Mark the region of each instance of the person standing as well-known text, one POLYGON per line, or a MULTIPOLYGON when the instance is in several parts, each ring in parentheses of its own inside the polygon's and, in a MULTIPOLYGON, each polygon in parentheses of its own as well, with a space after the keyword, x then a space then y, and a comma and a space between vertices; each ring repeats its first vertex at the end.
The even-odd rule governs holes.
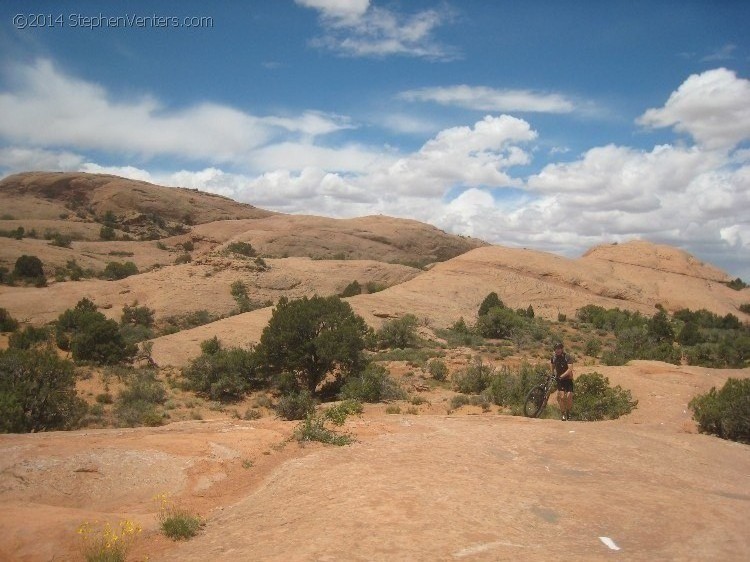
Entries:
POLYGON ((572 408, 574 391, 573 374, 573 370, 571 366, 572 361, 569 355, 565 353, 563 343, 559 342, 554 345, 554 353, 551 359, 551 365, 553 373, 557 375, 557 387, 558 385, 557 399, 561 412, 561 420, 566 421, 570 419, 570 412, 572 408))

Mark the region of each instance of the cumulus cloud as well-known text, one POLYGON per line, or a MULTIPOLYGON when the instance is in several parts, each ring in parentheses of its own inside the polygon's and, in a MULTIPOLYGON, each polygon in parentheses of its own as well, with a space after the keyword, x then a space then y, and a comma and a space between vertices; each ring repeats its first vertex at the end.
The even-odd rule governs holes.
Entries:
POLYGON ((652 128, 673 127, 676 131, 690 134, 700 145, 710 149, 722 148, 727 149, 750 137, 750 81, 738 77, 733 71, 723 68, 719 68, 699 74, 692 75, 671 95, 663 107, 648 109, 638 120, 638 124, 652 128))
POLYGON ((77 170, 85 160, 82 156, 72 152, 22 147, 6 147, 0 149, 0 169, 7 173, 22 172, 32 170, 51 170, 70 171, 77 170))
POLYGON ((114 100, 102 87, 61 73, 49 60, 38 60, 32 65, 13 68, 13 78, 19 85, 15 91, 7 91, 0 94, 0 136, 15 143, 40 147, 67 146, 79 150, 90 149, 130 153, 146 158, 158 155, 173 155, 190 159, 202 159, 219 163, 242 161, 255 149, 279 138, 302 135, 309 138, 353 127, 345 117, 309 111, 295 117, 255 116, 231 107, 212 103, 204 103, 177 110, 167 108, 151 97, 124 101, 114 100))
POLYGON ((575 108, 573 101, 558 93, 542 93, 529 90, 499 89, 478 86, 456 85, 454 86, 423 88, 405 91, 399 94, 399 98, 409 101, 434 102, 443 105, 453 105, 479 111, 508 112, 524 112, 567 113, 572 112, 575 108))
POLYGON ((412 15, 404 15, 385 8, 373 6, 366 0, 357 0, 350 2, 343 0, 296 0, 298 5, 315 9, 320 13, 324 34, 312 41, 312 45, 333 51, 345 56, 364 57, 383 57, 393 55, 401 55, 440 60, 450 60, 456 57, 456 51, 438 43, 433 36, 436 29, 451 19, 451 12, 446 8, 425 10, 412 15))

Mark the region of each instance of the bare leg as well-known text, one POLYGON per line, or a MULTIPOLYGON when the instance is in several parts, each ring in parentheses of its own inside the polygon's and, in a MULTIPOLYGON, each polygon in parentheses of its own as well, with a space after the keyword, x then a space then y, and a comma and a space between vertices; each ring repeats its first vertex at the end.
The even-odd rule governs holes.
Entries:
POLYGON ((573 403, 573 393, 571 392, 566 392, 564 397, 566 418, 569 418, 573 403))
POLYGON ((557 394, 557 401, 562 415, 564 416, 565 414, 565 393, 562 391, 558 391, 557 394))

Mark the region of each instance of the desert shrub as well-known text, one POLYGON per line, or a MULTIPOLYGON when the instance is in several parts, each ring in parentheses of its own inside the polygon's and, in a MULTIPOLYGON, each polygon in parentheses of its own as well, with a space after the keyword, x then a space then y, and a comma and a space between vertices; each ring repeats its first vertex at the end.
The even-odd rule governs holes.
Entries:
POLYGON ((493 308, 504 308, 505 306, 502 301, 495 292, 490 292, 484 299, 480 305, 478 311, 477 316, 481 317, 485 315, 493 308))
POLYGON ((226 250, 232 253, 247 257, 255 257, 257 254, 255 250, 250 243, 244 242, 238 241, 240 242, 233 242, 227 245, 226 250))
POLYGON ((154 371, 137 371, 129 378, 127 386, 119 392, 114 411, 118 425, 122 427, 151 426, 161 425, 163 421, 163 416, 159 409, 160 405, 166 401, 166 391, 162 382, 157 379, 154 371))
POLYGON ((340 397, 345 400, 355 400, 372 403, 390 400, 404 399, 406 395, 405 391, 390 376, 386 368, 381 365, 374 363, 370 363, 360 374, 348 378, 341 389, 340 397))
POLYGON ((455 389, 459 392, 466 394, 479 394, 488 387, 494 375, 494 369, 489 365, 484 364, 481 357, 475 357, 467 367, 453 374, 453 384, 455 389))
POLYGON ((116 239, 116 233, 114 229, 110 226, 105 226, 101 227, 99 235, 101 240, 107 241, 111 241, 116 239))
POLYGON ((344 434, 339 434, 325 427, 326 418, 310 412, 297 427, 294 434, 296 439, 301 442, 308 441, 314 441, 341 446, 349 444, 354 441, 350 435, 344 434))
POLYGON ((471 396, 462 394, 451 397, 450 406, 450 410, 455 410, 460 408, 465 405, 480 406, 484 411, 488 411, 490 407, 490 403, 485 395, 473 395, 471 396))
POLYGON ((339 295, 341 298, 345 298, 354 296, 362 293, 362 287, 359 282, 355 280, 348 284, 339 295))
POLYGON ((101 313, 96 310, 96 306, 89 299, 85 298, 78 302, 75 308, 66 310, 58 318, 56 325, 56 339, 58 347, 64 350, 70 350, 75 361, 92 361, 104 364, 112 364, 127 360, 133 357, 137 350, 134 345, 126 343, 119 330, 118 324, 113 320, 109 320, 101 313))
POLYGON ((439 359, 433 359, 428 363, 428 368, 429 372, 433 379, 439 381, 443 381, 447 379, 448 373, 448 368, 445 362, 439 359))
POLYGON ((410 313, 404 316, 385 322, 381 328, 377 331, 377 337, 379 345, 384 348, 412 348, 417 346, 419 342, 419 338, 416 331, 418 322, 416 317, 410 313))
POLYGON ((30 279, 44 278, 43 263, 37 256, 21 255, 15 262, 13 273, 17 278, 30 279))
POLYGON ((18 327, 18 323, 5 308, 0 308, 0 332, 14 332, 18 327))
POLYGON ((438 349, 431 349, 423 348, 419 349, 411 348, 403 349, 398 348, 380 351, 372 355, 371 360, 380 362, 393 361, 404 361, 415 367, 425 367, 429 359, 436 357, 443 356, 445 353, 438 349))
POLYGON ((750 303, 744 303, 739 306, 739 310, 747 314, 750 314, 750 303))
POLYGON ((449 348, 461 347, 478 347, 484 345, 484 339, 479 335, 470 330, 462 319, 452 327, 447 329, 438 328, 434 330, 435 334, 446 341, 449 348))
POLYGON ((175 333, 185 329, 189 329, 216 321, 218 317, 203 309, 190 312, 180 315, 175 315, 163 318, 160 322, 162 326, 160 333, 165 334, 175 333))
POLYGON ((154 337, 154 334, 152 329, 146 326, 138 324, 125 324, 119 326, 119 332, 123 342, 127 349, 131 349, 131 346, 150 339, 154 337))
POLYGON ((510 338, 516 330, 520 329, 524 324, 523 318, 518 316, 513 310, 503 307, 494 307, 489 309, 486 313, 478 318, 476 329, 479 334, 486 338, 510 338))
POLYGON ((48 328, 42 327, 27 326, 22 330, 14 332, 10 337, 8 343, 8 347, 16 349, 31 349, 39 344, 48 342, 50 337, 50 332, 48 328))
POLYGON ((192 252, 195 248, 194 244, 192 240, 187 240, 181 244, 184 251, 187 252, 192 252))
POLYGON ((366 283, 365 287, 368 294, 373 294, 384 290, 388 287, 385 284, 373 281, 371 281, 366 283))
MULTIPOLYGON (((58 232, 53 232, 49 237, 50 241, 50 245, 60 247, 66 248, 70 248, 72 241, 73 240, 71 236, 62 234, 58 232)), ((44 236, 47 238, 47 235, 44 236)))
POLYGON ((585 354, 593 357, 597 357, 601 351, 602 347, 602 342, 597 338, 591 338, 586 341, 584 349, 585 354))
POLYGON ((75 384, 75 375, 72 363, 58 357, 51 351, 32 351, 13 349, 0 351, 0 432, 33 432, 76 428, 87 411, 86 403, 76 395, 75 384))
POLYGON ((306 388, 301 390, 287 394, 281 396, 275 408, 277 415, 283 419, 288 420, 300 420, 304 419, 315 410, 315 401, 310 393, 306 388))
POLYGON ((629 390, 624 389, 619 386, 611 387, 608 378, 596 372, 582 374, 575 379, 575 393, 572 414, 575 418, 584 421, 595 421, 609 419, 615 419, 632 411, 637 405, 637 400, 633 399, 629 390))
POLYGON ((157 517, 161 531, 169 538, 173 540, 186 540, 195 536, 205 524, 202 519, 188 510, 178 505, 165 494, 161 494, 156 498, 159 503, 157 517))
POLYGON ((695 322, 689 321, 682 327, 677 336, 677 342, 684 346, 696 346, 704 341, 697 324, 695 322))
POLYGON ((253 352, 236 347, 227 349, 222 349, 217 339, 203 341, 201 345, 203 353, 192 361, 182 372, 189 389, 202 394, 213 400, 226 401, 233 401, 241 399, 249 390, 256 389, 266 386, 266 380, 262 376, 259 369, 257 358, 253 352))
POLYGON ((86 521, 78 527, 77 533, 80 539, 80 548, 83 559, 87 562, 125 562, 131 549, 142 530, 141 526, 137 523, 129 520, 121 520, 118 527, 113 527, 108 521, 99 528, 95 527, 86 521))
POLYGON ((112 261, 107 263, 103 272, 103 277, 108 280, 120 280, 139 273, 138 269, 134 262, 130 261, 124 262, 124 263, 112 261))
POLYGON ((173 263, 176 265, 191 263, 192 262, 192 258, 191 254, 187 253, 183 253, 176 257, 173 263))
POLYGON ((339 426, 343 425, 347 417, 351 415, 360 415, 363 411, 363 407, 362 403, 356 400, 345 400, 325 410, 324 417, 335 425, 339 426))
POLYGON ((520 412, 527 393, 540 379, 544 375, 549 372, 549 367, 545 365, 532 365, 524 362, 516 371, 505 366, 494 371, 487 386, 482 395, 496 405, 510 407, 516 412, 520 412))
POLYGON ((742 279, 738 277, 738 278, 726 283, 727 286, 737 291, 742 290, 748 287, 748 286, 742 279))
POLYGON ((301 388, 306 388, 314 395, 318 386, 328 374, 333 374, 338 382, 361 371, 365 362, 363 351, 369 329, 363 319, 354 313, 350 305, 336 297, 316 297, 290 301, 282 297, 273 312, 270 321, 262 333, 257 351, 270 374, 290 373, 295 376, 301 388))
POLYGON ((237 303, 240 313, 248 312, 254 309, 248 295, 247 288, 244 282, 239 279, 231 284, 230 288, 230 292, 232 296, 237 303))
POLYGON ((137 301, 131 306, 125 305, 122 310, 121 324, 129 324, 139 326, 152 327, 154 324, 154 318, 155 310, 151 309, 146 306, 138 306, 137 301))
POLYGON ((708 393, 696 396, 690 401, 689 406, 701 432, 712 434, 722 438, 750 444, 750 379, 739 379, 729 378, 721 389, 717 390, 713 386, 708 393))

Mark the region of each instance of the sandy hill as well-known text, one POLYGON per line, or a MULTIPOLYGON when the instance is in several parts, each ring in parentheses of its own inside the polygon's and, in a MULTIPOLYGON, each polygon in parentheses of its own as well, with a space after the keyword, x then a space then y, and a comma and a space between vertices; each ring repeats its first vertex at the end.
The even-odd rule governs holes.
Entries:
POLYGON ((525 559, 564 560, 745 560, 750 544, 747 528, 750 450, 747 446, 696 433, 685 406, 692 396, 724 382, 728 376, 747 377, 749 371, 725 371, 638 361, 626 367, 596 367, 614 383, 630 389, 640 405, 633 413, 616 421, 589 423, 528 419, 488 413, 476 415, 445 415, 446 404, 437 397, 418 407, 417 415, 384 415, 384 405, 368 405, 362 417, 349 418, 344 428, 358 440, 346 448, 289 442, 295 424, 267 417, 253 421, 219 419, 181 422, 158 428, 95 430, 0 436, 0 561, 74 560, 78 548, 76 530, 82 522, 133 520, 144 526, 131 559, 301 561, 326 560, 452 560, 485 561, 525 559), (159 535, 154 495, 165 493, 207 520, 203 533, 187 542, 172 542, 159 535), (601 538, 609 539, 618 551, 611 550, 601 538))
MULTIPOLYGON (((555 321, 561 313, 573 318, 578 309, 588 304, 638 311, 647 315, 655 314, 657 303, 672 312, 684 308, 695 310, 704 308, 722 315, 730 313, 748 321, 750 317, 739 311, 739 306, 750 301, 750 290, 736 291, 726 286, 729 276, 713 267, 700 263, 681 250, 640 241, 593 249, 580 259, 569 259, 539 251, 491 246, 478 248, 435 266, 381 292, 353 297, 348 300, 354 309, 376 328, 386 319, 410 313, 431 326, 448 327, 462 317, 468 322, 474 322, 479 304, 489 292, 495 291, 507 306, 514 308, 532 307, 538 315, 555 321), (660 269, 654 256, 669 255, 668 267, 660 269)), ((155 357, 162 363, 179 365, 199 353, 199 343, 215 335, 229 344, 242 345, 257 341, 270 315, 270 310, 258 310, 155 340, 155 357)))

